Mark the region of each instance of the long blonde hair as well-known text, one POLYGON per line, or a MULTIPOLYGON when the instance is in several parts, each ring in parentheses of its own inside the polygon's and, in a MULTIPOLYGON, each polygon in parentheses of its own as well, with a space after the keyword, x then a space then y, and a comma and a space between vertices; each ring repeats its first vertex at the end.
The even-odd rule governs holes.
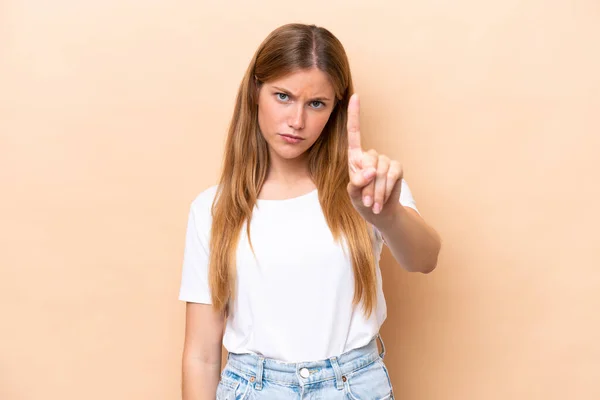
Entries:
POLYGON ((347 192, 347 185, 349 181, 347 132, 346 128, 348 103, 353 90, 350 68, 343 46, 335 36, 325 29, 314 25, 290 24, 279 27, 270 33, 254 54, 239 88, 226 142, 222 171, 216 196, 212 206, 212 221, 210 247, 209 279, 213 306, 220 310, 226 310, 235 293, 236 275, 236 252, 243 223, 247 222, 247 234, 250 239, 250 223, 254 206, 267 175, 269 160, 268 145, 258 129, 258 94, 261 83, 284 76, 295 71, 316 67, 327 74, 335 90, 336 103, 328 121, 320 136, 308 151, 309 169, 311 177, 318 190, 319 200, 326 220, 334 238, 339 242, 345 237, 350 250, 355 280, 354 305, 361 303, 366 316, 370 315, 376 304, 376 270, 372 244, 372 233, 366 222, 354 209, 347 192))

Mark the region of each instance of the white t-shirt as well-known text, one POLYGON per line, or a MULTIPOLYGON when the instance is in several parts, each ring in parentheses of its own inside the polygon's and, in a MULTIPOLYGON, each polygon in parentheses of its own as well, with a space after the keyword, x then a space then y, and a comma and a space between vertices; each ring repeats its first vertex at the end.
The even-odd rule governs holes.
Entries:
MULTIPOLYGON (((376 232, 373 248, 377 262, 377 306, 369 319, 365 318, 361 306, 353 307, 354 288, 353 269, 347 246, 338 244, 334 241, 321 209, 317 189, 298 197, 282 200, 258 200, 251 221, 251 237, 256 256, 256 260, 247 239, 246 224, 243 225, 237 252, 237 289, 223 337, 223 343, 228 352, 261 354, 265 357, 287 362, 315 361, 335 356, 367 344, 378 332, 386 317, 386 308, 378 263, 383 244, 382 236, 376 232)), ((187 229, 182 276, 179 299, 188 302, 212 304, 208 281, 209 239, 212 219, 210 209, 218 187, 212 186, 198 195, 191 205, 187 229)), ((406 182, 402 181, 400 203, 416 210, 414 199, 406 182)))

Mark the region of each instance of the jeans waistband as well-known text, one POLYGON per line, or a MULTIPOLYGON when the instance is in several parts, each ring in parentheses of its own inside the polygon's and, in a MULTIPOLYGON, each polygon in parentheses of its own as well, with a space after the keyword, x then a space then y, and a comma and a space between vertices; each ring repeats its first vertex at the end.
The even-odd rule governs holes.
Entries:
POLYGON ((372 363, 385 356, 385 347, 380 335, 376 335, 368 344, 360 348, 351 350, 338 356, 318 361, 292 363, 279 361, 254 354, 243 354, 229 353, 227 366, 250 382, 254 382, 257 390, 261 390, 263 379, 285 385, 302 386, 313 383, 334 379, 337 388, 341 389, 345 380, 345 375, 372 363), (381 342, 382 350, 380 354, 377 345, 377 338, 381 342))

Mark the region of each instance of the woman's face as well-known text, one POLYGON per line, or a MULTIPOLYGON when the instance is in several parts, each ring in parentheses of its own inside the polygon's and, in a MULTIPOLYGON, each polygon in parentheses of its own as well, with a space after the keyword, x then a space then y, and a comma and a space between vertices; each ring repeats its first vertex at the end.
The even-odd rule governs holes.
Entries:
POLYGON ((335 99, 333 87, 325 73, 316 68, 297 71, 278 79, 262 83, 259 90, 258 107, 258 120, 260 131, 268 144, 271 158, 276 157, 289 160, 294 159, 304 154, 317 140, 326 124, 333 109, 335 99))

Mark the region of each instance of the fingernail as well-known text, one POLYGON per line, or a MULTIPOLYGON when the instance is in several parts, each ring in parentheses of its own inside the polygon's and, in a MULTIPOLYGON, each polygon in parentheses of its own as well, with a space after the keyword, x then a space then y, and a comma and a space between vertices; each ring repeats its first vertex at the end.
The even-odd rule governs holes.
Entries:
POLYGON ((375 214, 379 214, 381 210, 381 207, 379 203, 375 203, 375 205, 373 207, 373 211, 375 214))
POLYGON ((365 196, 363 199, 363 203, 365 207, 370 207, 372 204, 373 199, 369 196, 365 196))

